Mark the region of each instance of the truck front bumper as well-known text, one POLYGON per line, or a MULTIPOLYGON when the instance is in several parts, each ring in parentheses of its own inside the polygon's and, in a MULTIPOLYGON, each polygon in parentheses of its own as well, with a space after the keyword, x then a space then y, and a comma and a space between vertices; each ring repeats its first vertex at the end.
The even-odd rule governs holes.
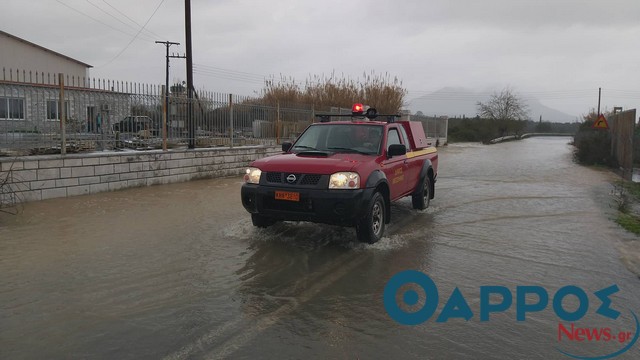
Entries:
POLYGON ((366 214, 374 189, 340 190, 276 187, 253 184, 244 184, 241 189, 242 204, 249 213, 256 214, 282 221, 304 221, 349 226, 353 225, 366 214), (274 193, 279 190, 299 193, 299 201, 283 200, 277 200, 274 193))

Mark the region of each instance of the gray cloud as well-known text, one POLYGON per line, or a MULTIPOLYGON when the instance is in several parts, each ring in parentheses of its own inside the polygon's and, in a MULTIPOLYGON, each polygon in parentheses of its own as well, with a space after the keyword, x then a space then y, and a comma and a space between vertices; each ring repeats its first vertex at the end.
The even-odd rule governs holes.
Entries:
MULTIPOLYGON (((635 44, 640 36, 640 2, 636 1, 460 0, 395 1, 377 0, 339 1, 335 0, 319 1, 284 0, 278 1, 228 1, 192 0, 194 63, 198 64, 195 78, 198 87, 215 91, 251 94, 261 89, 261 75, 292 76, 302 83, 310 74, 329 74, 333 71, 355 78, 368 71, 397 75, 413 97, 449 86, 479 89, 498 88, 509 85, 520 91, 547 94, 546 102, 570 113, 586 112, 593 102, 590 98, 553 98, 554 91, 581 90, 602 88, 634 90, 640 70, 640 51, 635 44)), ((91 73, 98 77, 158 84, 164 82, 164 48, 153 41, 160 40, 179 41, 182 45, 171 50, 184 53, 184 17, 183 0, 166 0, 138 39, 118 57, 113 59, 131 40, 139 27, 111 9, 107 3, 120 10, 141 25, 148 19, 160 0, 88 0, 32 1, 4 0, 3 5, 2 30, 95 66, 91 73), (96 9, 91 3, 113 13, 121 22, 96 9), (108 25, 80 14, 68 7, 76 9, 108 25)), ((184 79, 184 60, 171 60, 172 80, 184 79)), ((610 100, 626 107, 636 106, 637 99, 619 98, 610 100)))

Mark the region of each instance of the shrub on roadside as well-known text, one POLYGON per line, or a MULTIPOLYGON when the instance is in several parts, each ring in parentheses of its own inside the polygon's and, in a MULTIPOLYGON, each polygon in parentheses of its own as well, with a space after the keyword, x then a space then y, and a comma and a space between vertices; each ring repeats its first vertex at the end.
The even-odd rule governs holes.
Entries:
POLYGON ((591 112, 583 117, 585 121, 580 126, 577 132, 574 136, 574 144, 575 148, 574 157, 577 162, 584 165, 601 165, 613 167, 618 167, 616 159, 611 154, 611 137, 610 132, 605 130, 593 129, 593 125, 598 117, 594 109, 591 112))

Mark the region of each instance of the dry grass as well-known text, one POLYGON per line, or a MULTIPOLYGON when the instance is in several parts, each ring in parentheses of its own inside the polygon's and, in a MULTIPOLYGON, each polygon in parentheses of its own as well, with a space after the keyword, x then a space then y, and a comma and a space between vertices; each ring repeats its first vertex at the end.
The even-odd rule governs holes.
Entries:
POLYGON ((407 91, 402 87, 402 82, 396 77, 392 77, 387 73, 379 75, 372 72, 368 74, 364 74, 362 79, 352 79, 344 76, 338 77, 334 72, 329 76, 312 76, 303 83, 298 83, 294 78, 282 78, 278 81, 274 80, 267 81, 262 96, 263 101, 271 103, 296 103, 312 105, 316 109, 325 109, 329 107, 337 107, 350 108, 355 103, 362 103, 376 108, 379 113, 397 113, 402 108, 407 91))

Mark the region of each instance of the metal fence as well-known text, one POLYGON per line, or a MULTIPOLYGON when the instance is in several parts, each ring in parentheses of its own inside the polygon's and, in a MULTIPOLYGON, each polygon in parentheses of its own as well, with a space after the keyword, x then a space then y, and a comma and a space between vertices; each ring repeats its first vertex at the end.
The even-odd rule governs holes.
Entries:
MULTIPOLYGON (((27 155, 67 152, 82 152, 123 149, 155 149, 181 147, 190 144, 201 147, 257 145, 274 145, 286 140, 293 140, 313 121, 316 112, 343 113, 342 108, 317 108, 303 104, 291 104, 284 102, 267 102, 261 99, 197 90, 192 98, 188 98, 186 88, 180 84, 172 86, 166 95, 162 86, 73 77, 50 74, 2 69, 0 80, 0 154, 27 155), (166 121, 163 116, 166 103, 166 121)), ((441 119, 411 119, 422 120, 428 137, 446 137, 446 126, 441 125, 441 119)))
POLYGON ((444 116, 440 117, 432 117, 411 115, 408 120, 414 121, 418 121, 422 122, 424 131, 428 139, 432 140, 432 144, 436 146, 443 145, 447 144, 448 140, 447 136, 448 130, 448 117, 444 116))

